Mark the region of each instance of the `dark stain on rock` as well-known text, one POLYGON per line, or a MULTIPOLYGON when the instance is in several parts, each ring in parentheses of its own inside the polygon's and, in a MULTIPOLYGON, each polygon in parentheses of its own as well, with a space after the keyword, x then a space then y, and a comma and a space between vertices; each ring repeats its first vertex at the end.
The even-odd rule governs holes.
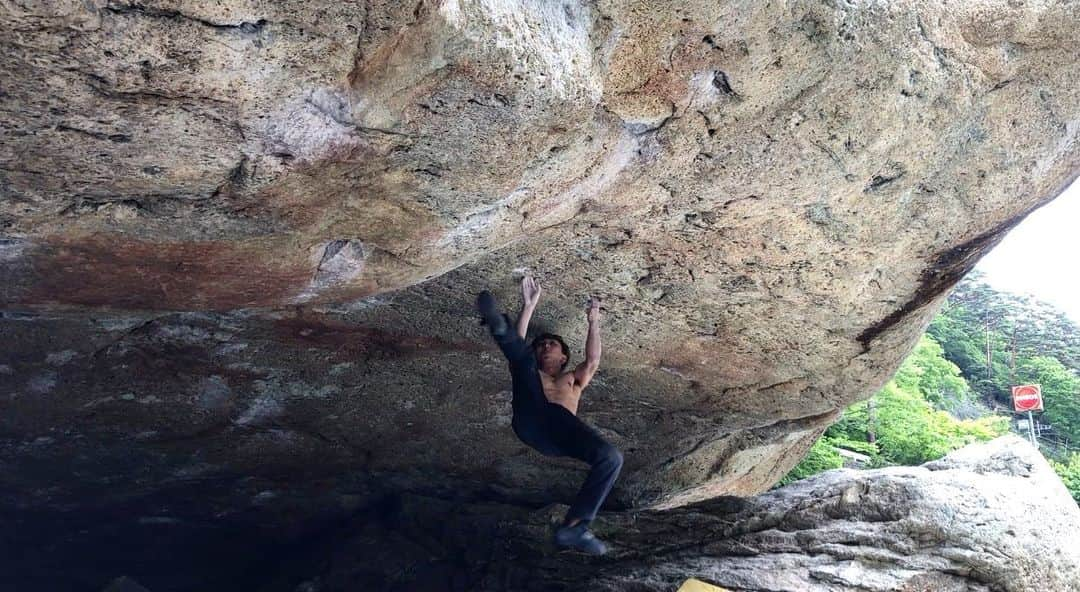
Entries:
POLYGON ((249 160, 247 155, 241 155, 241 157, 236 165, 230 171, 226 178, 213 192, 210 197, 214 198, 223 195, 227 197, 232 196, 240 191, 247 185, 247 181, 251 175, 247 165, 249 160))
POLYGON ((894 162, 889 162, 883 171, 873 176, 864 189, 864 193, 869 193, 877 191, 903 177, 906 173, 906 168, 901 164, 894 162))
POLYGON ((822 43, 827 41, 829 36, 823 22, 812 14, 807 14, 795 25, 795 29, 803 33, 808 40, 817 43, 822 43))
POLYGON ((99 140, 105 140, 117 143, 130 143, 132 140, 131 135, 119 133, 109 134, 74 127, 63 124, 57 124, 54 129, 63 132, 74 132, 80 134, 99 140))
POLYGON ((741 98, 739 94, 732 89, 730 82, 726 73, 718 69, 714 74, 712 81, 712 85, 722 93, 735 98, 741 98))
POLYGON ((900 308, 862 332, 857 338, 866 352, 869 348, 870 341, 900 322, 914 311, 921 308, 944 292, 950 289, 973 268, 981 257, 995 246, 1005 235, 1028 214, 1024 213, 1005 221, 989 231, 950 249, 939 255, 932 265, 922 273, 919 287, 913 297, 900 308))
POLYGON ((268 254, 274 250, 258 244, 232 244, 220 241, 210 241, 179 243, 142 241, 110 234, 71 238, 56 237, 42 241, 32 257, 32 290, 18 299, 25 304, 68 304, 118 309, 147 310, 175 310, 197 308, 216 310, 275 305, 288 299, 299 286, 306 285, 310 278, 310 264, 304 261, 284 261, 268 254))
POLYGON ((324 249, 324 252, 313 278, 314 283, 324 286, 335 284, 346 283, 362 273, 367 255, 362 242, 355 239, 339 239, 328 242, 324 249))
POLYGON ((221 31, 234 31, 245 36, 254 36, 259 34, 267 24, 266 19, 260 19, 254 22, 244 21, 237 23, 221 23, 190 15, 177 10, 163 9, 143 6, 138 4, 109 4, 103 9, 109 13, 139 16, 176 21, 181 22, 186 21, 221 31))

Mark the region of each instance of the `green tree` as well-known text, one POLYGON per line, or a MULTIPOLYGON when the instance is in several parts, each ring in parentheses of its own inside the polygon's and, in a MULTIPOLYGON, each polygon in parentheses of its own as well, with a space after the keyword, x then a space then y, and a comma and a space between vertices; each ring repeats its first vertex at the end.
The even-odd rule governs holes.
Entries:
POLYGON ((973 273, 960 282, 950 295, 940 314, 930 324, 928 331, 942 346, 945 357, 959 367, 963 376, 979 398, 1004 410, 1012 408, 1011 386, 1023 383, 1044 383, 1046 410, 1041 419, 1053 427, 1054 433, 1073 442, 1080 440, 1080 410, 1075 379, 1080 369, 1080 328, 1063 313, 1052 306, 1029 297, 995 291, 983 282, 979 274, 973 273), (986 349, 989 343, 991 361, 988 368, 986 349))
POLYGON ((1050 464, 1070 492, 1074 500, 1080 505, 1080 453, 1073 452, 1065 462, 1058 462, 1050 459, 1050 464))
POLYGON ((890 382, 876 395, 880 419, 878 427, 878 445, 885 460, 894 464, 913 465, 940 458, 949 452, 971 443, 989 440, 1008 432, 1008 420, 1003 417, 989 416, 972 420, 957 420, 944 411, 935 410, 920 393, 902 388, 894 382, 890 382))
POLYGON ((914 349, 894 376, 894 380, 899 388, 911 391, 918 391, 927 400, 939 408, 952 409, 959 403, 971 399, 972 392, 957 366, 945 358, 943 348, 932 336, 924 334, 914 349))
POLYGON ((1080 441, 1080 378, 1057 359, 1049 356, 1037 356, 1025 360, 1017 369, 1018 382, 1026 384, 1037 384, 1041 386, 1045 410, 1042 418, 1051 425, 1057 434, 1074 442, 1080 441))
POLYGON ((825 435, 817 441, 807 456, 781 483, 785 483, 825 470, 841 466, 843 461, 834 449, 844 448, 870 455, 875 465, 899 464, 914 465, 939 458, 951 451, 973 442, 988 440, 1008 432, 1008 421, 1005 417, 990 416, 969 420, 959 420, 933 406, 964 400, 971 392, 956 366, 945 359, 942 347, 932 337, 924 336, 893 377, 872 399, 875 409, 874 414, 869 413, 870 401, 859 402, 846 409, 840 420, 826 430, 825 435), (876 442, 868 443, 870 432, 876 434, 876 442))
POLYGON ((794 468, 777 484, 782 486, 818 473, 843 467, 843 459, 827 436, 817 440, 800 463, 794 468))
POLYGON ((956 286, 923 337, 889 382, 871 399, 873 406, 864 401, 847 408, 839 421, 828 429, 799 475, 814 468, 836 463, 836 459, 827 455, 824 446, 841 447, 870 454, 877 464, 915 464, 936 458, 967 443, 989 439, 1008 432, 1007 417, 987 416, 986 404, 1012 415, 1011 387, 1016 384, 1041 383, 1046 410, 1040 419, 1052 425, 1055 434, 1075 444, 1080 440, 1080 328, 1058 309, 1029 297, 998 292, 982 281, 980 274, 972 273, 956 286))

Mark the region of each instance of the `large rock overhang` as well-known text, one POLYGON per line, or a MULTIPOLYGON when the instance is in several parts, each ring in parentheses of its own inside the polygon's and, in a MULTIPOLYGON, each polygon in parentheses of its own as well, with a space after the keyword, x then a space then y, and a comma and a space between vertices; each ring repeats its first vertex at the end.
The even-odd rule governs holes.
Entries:
POLYGON ((579 360, 586 332, 583 305, 590 292, 604 296, 602 368, 582 402, 582 415, 627 453, 616 504, 667 507, 719 495, 750 495, 767 489, 790 468, 843 407, 876 391, 902 360, 951 286, 1024 215, 1056 196, 1080 171, 1079 19, 1072 5, 885 3, 572 3, 453 1, 416 3, 58 3, 1 7, 0 300, 3 472, 10 507, 119 499, 213 474, 295 483, 300 476, 362 475, 422 490, 438 478, 499 496, 540 500, 573 492, 577 465, 533 455, 510 434, 506 368, 470 312, 475 292, 488 286, 511 308, 521 273, 534 272, 545 288, 536 323, 566 336, 579 360))

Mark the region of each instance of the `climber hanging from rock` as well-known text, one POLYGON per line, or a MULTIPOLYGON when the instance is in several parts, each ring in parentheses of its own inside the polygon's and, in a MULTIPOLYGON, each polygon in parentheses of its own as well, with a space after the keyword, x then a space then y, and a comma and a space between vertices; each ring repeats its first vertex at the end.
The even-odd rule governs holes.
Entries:
POLYGON ((530 320, 540 297, 540 285, 527 275, 522 282, 523 307, 514 332, 508 316, 500 313, 494 298, 486 289, 478 295, 477 306, 481 317, 509 362, 513 388, 513 429, 521 441, 545 455, 571 457, 590 464, 589 473, 560 526, 554 533, 554 544, 592 554, 604 554, 608 549, 588 528, 619 475, 623 461, 622 454, 576 416, 581 393, 598 369, 601 350, 599 331, 600 317, 599 298, 591 298, 587 309, 588 329, 585 360, 571 371, 565 372, 569 359, 569 348, 560 336, 546 333, 535 338, 531 347, 524 342, 530 320))

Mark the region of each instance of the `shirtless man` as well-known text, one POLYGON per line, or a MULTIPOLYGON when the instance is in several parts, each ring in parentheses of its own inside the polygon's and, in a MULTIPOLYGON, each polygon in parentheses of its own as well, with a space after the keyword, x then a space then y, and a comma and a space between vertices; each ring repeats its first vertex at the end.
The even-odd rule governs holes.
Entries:
POLYGON ((569 358, 569 349, 560 336, 546 333, 537 337, 530 348, 524 341, 530 320, 539 299, 540 287, 531 276, 522 280, 523 306, 516 325, 516 332, 511 331, 509 317, 499 313, 495 299, 488 291, 481 292, 477 301, 478 310, 492 335, 509 362, 513 385, 513 429, 521 441, 545 455, 571 457, 589 463, 590 471, 561 525, 553 534, 556 545, 599 555, 607 551, 606 545, 587 529, 618 477, 623 461, 621 453, 576 416, 581 393, 598 369, 601 350, 599 331, 599 299, 592 298, 587 309, 588 329, 585 360, 569 372, 565 371, 569 358))

